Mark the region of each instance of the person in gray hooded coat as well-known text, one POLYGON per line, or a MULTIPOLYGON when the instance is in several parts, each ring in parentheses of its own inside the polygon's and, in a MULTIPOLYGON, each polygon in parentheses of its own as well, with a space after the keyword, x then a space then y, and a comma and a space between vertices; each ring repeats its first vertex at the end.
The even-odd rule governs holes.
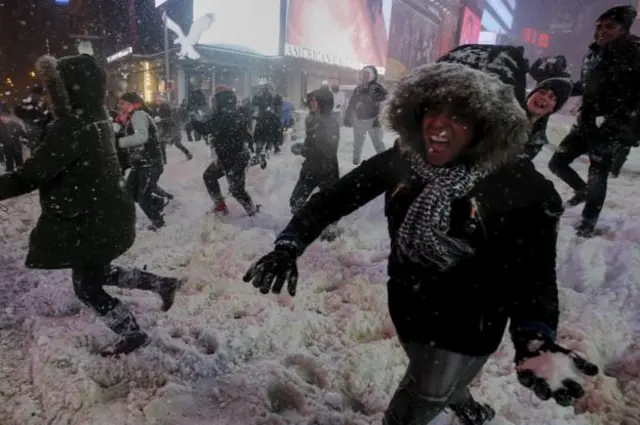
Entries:
POLYGON ((492 353, 499 347, 508 322, 516 353, 515 360, 520 381, 542 399, 553 398, 564 406, 585 393, 572 374, 557 366, 573 361, 580 371, 589 375, 597 373, 597 367, 555 343, 558 320, 558 299, 556 277, 556 245, 562 202, 552 183, 542 176, 530 162, 517 159, 528 136, 529 122, 512 89, 496 77, 461 64, 439 63, 417 68, 399 83, 388 108, 389 122, 399 136, 394 147, 367 160, 326 189, 315 194, 299 209, 276 240, 274 250, 252 265, 243 278, 264 293, 279 293, 286 284, 290 296, 296 294, 298 275, 296 260, 326 227, 383 194, 390 237, 388 305, 398 338, 409 359, 408 367, 384 415, 384 425, 427 425, 448 405, 462 402, 470 395, 467 388, 492 353), (558 373, 559 387, 526 363, 531 358, 558 373))
POLYGON ((362 151, 366 135, 369 134, 376 152, 379 153, 386 149, 383 140, 383 133, 380 122, 379 117, 381 110, 381 103, 385 101, 388 94, 386 90, 378 81, 378 72, 374 66, 365 66, 360 73, 360 84, 356 87, 349 100, 347 108, 345 112, 344 125, 348 127, 353 127, 353 136, 354 140, 353 155, 353 161, 354 165, 358 165, 361 160, 362 151))

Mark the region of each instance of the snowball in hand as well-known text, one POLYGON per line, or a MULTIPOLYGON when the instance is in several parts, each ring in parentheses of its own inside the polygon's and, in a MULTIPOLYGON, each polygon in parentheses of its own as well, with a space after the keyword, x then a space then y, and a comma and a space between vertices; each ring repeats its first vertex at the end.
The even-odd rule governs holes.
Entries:
POLYGON ((598 368, 580 357, 560 352, 543 351, 538 355, 527 359, 517 366, 518 378, 521 384, 533 390, 536 395, 543 400, 547 400, 553 397, 557 403, 563 406, 570 406, 575 399, 581 398, 584 394, 584 382, 583 375, 592 376, 598 374, 598 368))

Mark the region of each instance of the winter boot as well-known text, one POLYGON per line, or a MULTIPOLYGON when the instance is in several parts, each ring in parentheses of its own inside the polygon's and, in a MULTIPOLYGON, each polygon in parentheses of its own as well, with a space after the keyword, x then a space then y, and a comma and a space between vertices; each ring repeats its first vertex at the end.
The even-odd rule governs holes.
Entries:
POLYGON ((181 281, 177 278, 160 276, 146 271, 146 266, 142 269, 112 266, 106 282, 106 285, 124 288, 146 290, 153 292, 160 296, 162 303, 161 311, 166 312, 171 308, 174 301, 176 291, 181 285, 181 281))
POLYGON ((118 335, 118 340, 102 349, 99 354, 106 357, 125 355, 149 344, 150 340, 149 336, 141 330, 133 315, 122 303, 118 301, 115 307, 102 317, 107 326, 118 335))
POLYGON ((164 227, 165 227, 166 223, 165 224, 164 218, 160 218, 152 223, 146 228, 150 231, 156 231, 161 228, 164 227))
POLYGON ((229 214, 229 211, 225 201, 223 200, 219 200, 215 202, 213 210, 210 212, 216 215, 220 215, 225 216, 229 214))
POLYGON ((580 204, 585 202, 587 198, 587 193, 586 189, 576 192, 575 192, 574 196, 567 201, 565 203, 565 207, 568 208, 574 207, 580 204))
POLYGON ((582 220, 576 227, 576 235, 580 237, 586 238, 590 238, 594 236, 595 234, 595 225, 592 223, 586 220, 582 220))
POLYGON ((492 420, 495 416, 495 412, 493 408, 487 404, 483 404, 472 401, 474 402, 462 405, 451 406, 453 411, 454 411, 457 418, 462 425, 482 425, 492 420))
POLYGON ((333 224, 324 229, 324 230, 320 235, 320 240, 322 241, 331 242, 335 240, 340 234, 340 231, 338 227, 334 224, 333 224))

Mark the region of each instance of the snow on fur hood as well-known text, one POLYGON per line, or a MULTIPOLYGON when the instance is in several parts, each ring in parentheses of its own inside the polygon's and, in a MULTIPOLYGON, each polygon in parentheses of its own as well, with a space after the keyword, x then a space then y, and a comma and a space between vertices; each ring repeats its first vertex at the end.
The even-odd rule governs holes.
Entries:
POLYGON ((512 86, 503 83, 496 77, 461 64, 451 63, 436 63, 417 68, 399 82, 388 108, 388 115, 391 128, 399 134, 401 148, 410 148, 422 153, 424 149, 422 134, 422 119, 427 108, 451 104, 458 110, 462 109, 465 113, 476 122, 476 140, 465 154, 468 161, 475 164, 496 167, 516 159, 528 138, 530 126, 525 112, 516 99, 512 86))

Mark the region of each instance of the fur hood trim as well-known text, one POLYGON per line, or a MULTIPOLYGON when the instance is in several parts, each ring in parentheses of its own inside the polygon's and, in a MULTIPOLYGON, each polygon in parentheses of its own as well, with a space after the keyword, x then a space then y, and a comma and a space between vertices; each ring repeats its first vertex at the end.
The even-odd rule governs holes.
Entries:
POLYGON ((400 135, 400 149, 412 149, 423 154, 422 119, 426 110, 450 104, 460 113, 464 113, 476 122, 476 141, 465 154, 468 161, 474 164, 495 168, 516 159, 528 138, 530 126, 526 113, 514 96, 514 88, 500 81, 497 77, 461 64, 442 62, 419 67, 400 81, 388 106, 388 116, 391 128, 400 135))
POLYGON ((58 62, 53 56, 46 55, 39 58, 36 63, 36 70, 43 82, 52 104, 51 109, 56 117, 60 117, 66 115, 70 110, 69 100, 64 83, 57 68, 58 62))

